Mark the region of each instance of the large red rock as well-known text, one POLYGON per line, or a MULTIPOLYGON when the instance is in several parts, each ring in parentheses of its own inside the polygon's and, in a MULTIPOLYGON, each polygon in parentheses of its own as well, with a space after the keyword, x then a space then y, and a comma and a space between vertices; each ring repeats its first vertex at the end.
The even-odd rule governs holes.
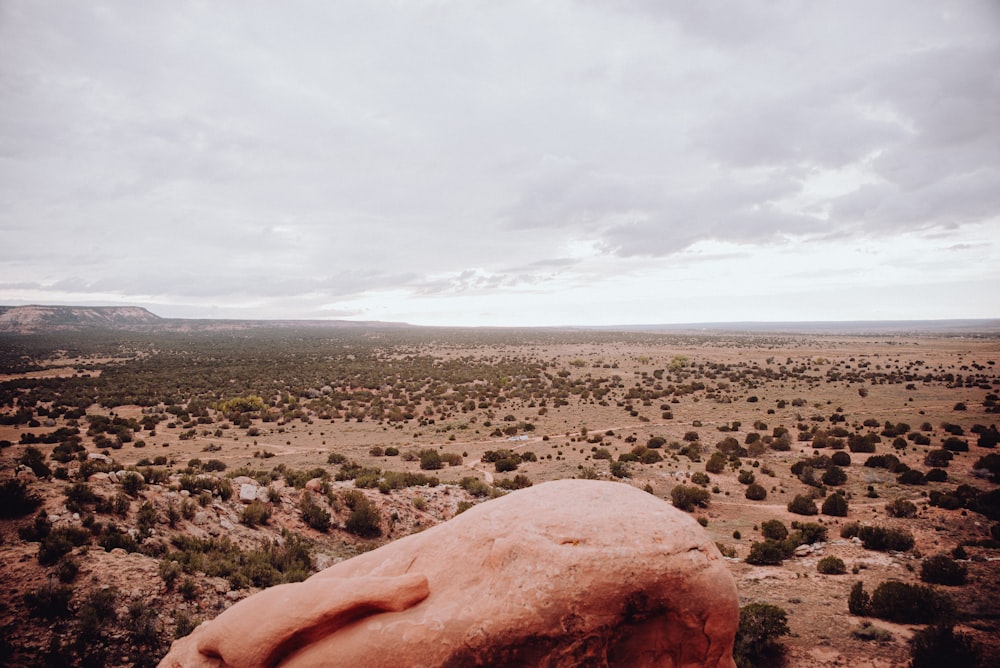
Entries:
POLYGON ((482 504, 445 523, 333 566, 301 583, 277 586, 245 599, 175 643, 160 666, 363 666, 372 668, 406 666, 524 666, 733 667, 732 648, 739 615, 735 584, 714 544, 694 520, 658 498, 621 483, 567 480, 537 485, 482 504))

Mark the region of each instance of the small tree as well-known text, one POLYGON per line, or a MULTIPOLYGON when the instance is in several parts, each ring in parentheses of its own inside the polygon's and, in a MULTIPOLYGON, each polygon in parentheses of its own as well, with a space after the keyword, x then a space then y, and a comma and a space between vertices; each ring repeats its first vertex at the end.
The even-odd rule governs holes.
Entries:
POLYGON ((842 559, 834 556, 826 556, 817 563, 817 571, 822 574, 838 575, 846 573, 846 566, 842 559))
POLYGON ((823 484, 833 486, 843 485, 847 480, 847 474, 838 466, 834 465, 829 467, 823 474, 822 479, 823 484))
POLYGON ((967 570, 965 565, 958 563, 946 554, 939 554, 927 558, 921 564, 920 579, 925 582, 949 586, 960 586, 966 584, 967 570))
POLYGON ((863 616, 867 616, 871 614, 871 600, 869 594, 864 591, 862 582, 856 582, 852 587, 849 596, 848 602, 849 612, 854 615, 863 616))
POLYGON ((811 497, 802 495, 796 495, 794 499, 787 504, 788 511, 796 514, 805 515, 817 515, 818 509, 814 501, 811 497))
POLYGON ((969 636, 955 633, 952 624, 937 624, 916 632, 910 641, 911 668, 938 668, 945 665, 951 668, 974 668, 979 665, 981 650, 969 636))
POLYGON ((766 539, 765 541, 759 542, 754 542, 751 546, 750 552, 746 559, 746 563, 753 565, 780 565, 786 556, 784 546, 778 541, 771 539, 766 539))
POLYGON ((318 531, 325 532, 329 530, 331 519, 329 512, 324 509, 313 501, 311 494, 307 492, 303 494, 300 507, 302 518, 308 526, 318 531))
POLYGON ((832 516, 845 517, 848 513, 848 503, 844 496, 840 494, 831 494, 824 502, 822 506, 822 514, 832 516))
POLYGON ((371 538, 381 535, 381 518, 376 505, 366 497, 361 497, 356 503, 345 524, 345 528, 350 532, 362 537, 371 538))
POLYGON ((707 507, 709 503, 709 491, 697 487, 678 485, 671 490, 671 499, 674 506, 687 512, 693 511, 695 506, 702 507, 707 507))
POLYGON ((706 472, 716 474, 722 473, 725 469, 726 461, 726 456, 722 453, 718 451, 714 452, 706 463, 705 468, 706 472))
POLYGON ((771 520, 765 520, 761 525, 761 533, 766 538, 779 541, 783 540, 788 537, 788 529, 780 520, 775 519, 771 520))
POLYGON ((766 489, 761 485, 757 483, 752 483, 745 489, 745 497, 750 500, 762 500, 766 498, 767 494, 766 489))
POLYGON ((763 603, 751 603, 741 608, 739 625, 735 639, 733 657, 739 668, 757 668, 770 665, 780 665, 785 649, 776 640, 790 632, 787 622, 787 614, 781 607, 763 603))

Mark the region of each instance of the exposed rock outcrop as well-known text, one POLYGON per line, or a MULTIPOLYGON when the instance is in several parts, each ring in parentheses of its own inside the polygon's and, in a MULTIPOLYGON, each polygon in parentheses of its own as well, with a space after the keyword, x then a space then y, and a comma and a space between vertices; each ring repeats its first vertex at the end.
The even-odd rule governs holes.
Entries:
POLYGON ((327 568, 304 582, 274 587, 242 601, 175 644, 160 666, 496 666, 631 666, 731 668, 733 641, 739 614, 735 584, 714 544, 693 519, 661 500, 623 483, 568 480, 538 485, 480 505, 443 524, 327 568))

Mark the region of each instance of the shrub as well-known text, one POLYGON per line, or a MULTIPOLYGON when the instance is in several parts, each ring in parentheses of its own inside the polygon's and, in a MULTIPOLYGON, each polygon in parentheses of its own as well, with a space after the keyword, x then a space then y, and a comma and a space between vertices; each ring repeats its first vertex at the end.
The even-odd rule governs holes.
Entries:
POLYGON ((925 476, 921 471, 914 469, 908 469, 897 476, 897 483, 909 485, 922 485, 926 484, 926 480, 925 476))
POLYGON ((300 504, 300 509, 302 518, 309 527, 322 532, 328 531, 330 527, 331 519, 329 512, 314 502, 311 495, 307 492, 303 494, 300 504))
POLYGON ((802 495, 797 495, 794 499, 787 504, 788 511, 800 515, 815 515, 819 512, 815 503, 811 497, 802 495))
POLYGON ((886 505, 886 512, 890 517, 901 518, 911 518, 915 516, 917 511, 916 505, 909 501, 901 498, 898 498, 886 505))
POLYGON ((495 461, 494 464, 496 472, 500 473, 507 472, 511 472, 517 470, 519 465, 519 460, 515 458, 503 458, 495 461))
POLYGON ((947 467, 954 457, 951 451, 944 449, 940 449, 936 450, 932 450, 926 454, 923 461, 926 466, 935 467, 947 467))
POLYGON ((22 517, 31 513, 42 503, 41 497, 34 493, 29 491, 25 483, 15 479, 9 479, 0 484, 0 518, 7 519, 22 517))
POLYGON ((834 556, 826 556, 817 563, 817 571, 822 574, 838 575, 846 573, 846 567, 842 559, 834 556))
POLYGON ((711 455, 705 466, 705 471, 709 473, 718 474, 724 472, 727 459, 723 453, 717 451, 711 455))
POLYGON ((897 623, 912 624, 927 624, 951 618, 954 613, 954 606, 950 598, 946 595, 926 586, 905 583, 893 580, 889 580, 880 584, 872 593, 870 607, 872 616, 897 623))
POLYGON ((790 539, 795 546, 803 544, 809 544, 826 541, 828 532, 827 528, 820 524, 808 522, 809 523, 802 523, 792 522, 792 528, 796 530, 790 539))
POLYGON ((848 503, 844 496, 840 494, 831 494, 822 505, 822 514, 830 516, 845 517, 848 513, 848 503))
POLYGON ((755 476, 753 472, 748 470, 740 470, 738 477, 738 483, 749 485, 755 482, 755 476))
POLYGON ((38 560, 41 565, 46 566, 55 564, 66 554, 74 548, 90 543, 91 533, 82 527, 74 526, 66 526, 53 529, 41 539, 38 555, 38 560))
POLYGON ((989 479, 995 482, 1000 481, 1000 454, 991 453, 977 459, 973 466, 974 470, 981 471, 985 471, 988 475, 989 479))
POLYGON ((739 625, 734 644, 733 658, 739 668, 746 668, 780 664, 785 649, 777 642, 777 638, 790 632, 787 622, 787 614, 781 607, 763 603, 751 603, 741 608, 739 625))
POLYGON ((928 482, 946 482, 948 479, 948 474, 943 468, 932 468, 926 473, 925 480, 928 482))
POLYGON ((610 464, 609 471, 612 476, 616 478, 625 478, 629 477, 629 470, 627 464, 621 461, 612 461, 610 464))
POLYGON ((380 536, 382 532, 380 514, 375 504, 366 497, 360 496, 345 523, 345 528, 350 532, 361 537, 370 538, 380 536))
POLYGON ((420 468, 423 470, 437 470, 443 468, 444 462, 440 454, 437 450, 430 448, 423 449, 418 453, 420 464, 420 468))
POLYGON ((674 506, 685 511, 690 512, 694 510, 695 506, 702 507, 707 507, 709 503, 709 492, 699 487, 677 485, 671 491, 671 499, 674 506))
POLYGON ((851 457, 847 452, 839 451, 834 453, 831 457, 831 463, 834 465, 843 467, 844 466, 849 466, 851 463, 851 457))
POLYGON ((767 539, 761 542, 756 542, 752 543, 750 551, 746 559, 746 563, 753 565, 780 565, 788 555, 786 548, 781 542, 771 539, 767 539))
POLYGON ((914 542, 913 535, 904 530, 872 526, 861 526, 858 530, 858 536, 866 549, 878 551, 906 551, 913 548, 914 542))
POLYGON ((52 474, 51 470, 44 462, 45 456, 39 449, 33 446, 27 446, 21 456, 16 459, 17 463, 26 466, 31 469, 35 476, 39 478, 49 478, 52 474))
POLYGON ((762 522, 761 527, 761 533, 765 538, 780 541, 788 537, 788 530, 780 520, 775 519, 762 522))
POLYGON ((767 494, 766 489, 761 485, 757 483, 752 483, 745 489, 745 497, 750 500, 762 500, 766 498, 767 494))
POLYGON ((864 591, 862 582, 858 582, 853 585, 849 595, 848 602, 849 612, 854 615, 863 616, 868 616, 871 611, 871 599, 868 593, 864 591))
POLYGON ((938 668, 942 666, 948 666, 952 668, 974 668, 980 664, 981 650, 969 636, 955 633, 952 624, 936 624, 916 632, 910 640, 910 648, 911 668, 938 668))
POLYGON ((709 476, 703 472, 694 472, 691 477, 691 482, 700 486, 706 486, 709 484, 710 480, 709 476))
POLYGON ((865 622, 859 627, 852 629, 851 634, 853 637, 863 641, 890 642, 893 638, 892 634, 888 631, 879 627, 875 626, 869 622, 865 622))
POLYGON ((490 491, 489 485, 483 481, 471 476, 467 476, 462 478, 459 484, 463 489, 471 495, 477 497, 484 497, 489 495, 490 491))
POLYGON ((240 522, 249 527, 255 527, 259 525, 266 525, 271 517, 271 509, 267 504, 255 499, 249 504, 242 509, 240 522))
POLYGON ((526 488, 532 486, 533 484, 528 476, 522 474, 518 474, 512 478, 501 479, 495 483, 496 487, 501 489, 514 490, 526 488))
POLYGON ((823 484, 833 486, 843 485, 847 480, 847 474, 838 466, 831 466, 823 473, 822 480, 823 484))
POLYGON ((967 570, 965 565, 958 563, 948 555, 940 554, 926 558, 922 563, 920 573, 920 579, 925 582, 949 586, 960 586, 966 584, 967 570))
POLYGON ((23 600, 30 616, 52 621, 56 619, 63 618, 69 615, 69 601, 73 592, 72 587, 68 586, 43 586, 38 589, 24 594, 23 600))

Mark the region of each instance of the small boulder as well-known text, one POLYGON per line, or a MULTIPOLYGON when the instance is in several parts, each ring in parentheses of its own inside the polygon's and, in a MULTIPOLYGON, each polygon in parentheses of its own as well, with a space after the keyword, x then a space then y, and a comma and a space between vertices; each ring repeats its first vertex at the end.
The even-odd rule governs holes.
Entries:
POLYGON ((239 488, 239 500, 246 505, 250 503, 258 498, 258 486, 251 483, 242 483, 239 488))

